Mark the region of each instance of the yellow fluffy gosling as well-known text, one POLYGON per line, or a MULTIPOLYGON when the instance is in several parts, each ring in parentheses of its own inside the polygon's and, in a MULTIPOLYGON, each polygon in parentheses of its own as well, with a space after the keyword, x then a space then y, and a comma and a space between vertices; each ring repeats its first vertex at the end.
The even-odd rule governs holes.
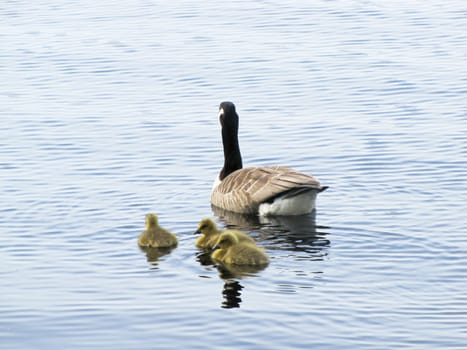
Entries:
POLYGON ((228 230, 224 231, 218 230, 217 226, 213 219, 209 218, 205 218, 198 223, 198 228, 195 234, 201 234, 201 236, 196 240, 195 245, 200 248, 205 248, 212 249, 217 242, 220 235, 224 232, 230 232, 238 237, 239 241, 248 241, 254 243, 253 238, 246 234, 242 232, 235 230, 228 230))
POLYGON ((139 246, 144 247, 151 247, 155 248, 166 247, 173 247, 177 245, 178 241, 175 235, 168 231, 158 225, 158 219, 156 214, 147 214, 146 217, 146 230, 142 232, 139 237, 138 242, 139 246))
POLYGON ((254 244, 255 243, 244 241, 239 241, 238 237, 230 232, 225 232, 220 235, 213 252, 211 256, 213 260, 216 260, 227 264, 244 265, 268 265, 269 259, 264 250, 254 244))

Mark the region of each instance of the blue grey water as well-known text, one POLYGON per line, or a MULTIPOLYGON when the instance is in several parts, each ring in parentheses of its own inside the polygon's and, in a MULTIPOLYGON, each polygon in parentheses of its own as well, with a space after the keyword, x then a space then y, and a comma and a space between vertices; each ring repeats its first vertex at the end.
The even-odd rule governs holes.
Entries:
POLYGON ((463 1, 233 1, 222 4, 216 1, 4 1, 0 6, 0 214, 0 349, 467 349, 467 4, 463 1), (223 99, 235 102, 240 116, 240 142, 245 165, 286 165, 317 176, 329 189, 319 195, 317 213, 303 217, 259 219, 213 211, 209 202, 211 186, 223 162, 217 110, 223 99), (225 273, 206 261, 195 247, 193 233, 200 219, 212 215, 221 227, 237 227, 251 234, 270 256, 270 265, 262 271, 225 273), (162 226, 178 234, 178 248, 162 256, 139 250, 136 239, 144 227, 144 215, 156 211, 162 226))

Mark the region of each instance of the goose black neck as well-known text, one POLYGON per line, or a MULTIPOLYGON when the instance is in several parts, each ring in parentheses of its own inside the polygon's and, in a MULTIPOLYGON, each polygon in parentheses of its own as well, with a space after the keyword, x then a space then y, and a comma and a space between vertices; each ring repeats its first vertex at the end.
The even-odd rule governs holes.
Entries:
POLYGON ((219 176, 221 181, 230 174, 235 171, 242 168, 242 160, 238 140, 238 123, 235 125, 227 126, 223 124, 222 131, 222 135, 224 155, 224 166, 221 171, 219 176))

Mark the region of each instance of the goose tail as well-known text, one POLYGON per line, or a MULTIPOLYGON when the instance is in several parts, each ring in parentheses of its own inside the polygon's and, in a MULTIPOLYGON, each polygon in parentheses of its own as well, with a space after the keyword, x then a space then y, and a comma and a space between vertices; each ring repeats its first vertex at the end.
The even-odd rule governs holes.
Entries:
POLYGON ((321 187, 318 192, 319 193, 324 191, 330 187, 328 186, 321 186, 321 187))

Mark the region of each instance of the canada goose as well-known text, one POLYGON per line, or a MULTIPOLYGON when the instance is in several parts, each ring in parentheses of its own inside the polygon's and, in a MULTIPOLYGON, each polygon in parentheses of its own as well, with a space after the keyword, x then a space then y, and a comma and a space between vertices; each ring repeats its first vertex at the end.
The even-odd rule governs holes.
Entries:
MULTIPOLYGON (((200 221, 197 231, 193 232, 196 234, 201 234, 201 236, 196 240, 195 245, 200 248, 206 248, 211 249, 216 244, 219 237, 224 231, 218 230, 217 226, 213 219, 209 218, 205 218, 200 221)), ((240 241, 249 241, 254 243, 254 240, 248 235, 240 231, 234 230, 226 230, 237 236, 240 241)))
POLYGON ((312 212, 315 208, 316 197, 318 193, 325 190, 328 186, 321 186, 319 181, 316 177, 301 173, 285 166, 251 167, 243 168, 238 139, 238 133, 239 117, 232 102, 221 102, 219 109, 219 117, 222 128, 222 136, 224 155, 224 165, 214 183, 211 195, 211 203, 216 206, 231 211, 246 214, 273 215, 299 215, 312 212))
POLYGON ((264 265, 268 264, 269 260, 265 252, 254 243, 245 241, 239 241, 238 237, 231 232, 224 232, 219 237, 212 254, 212 259, 219 261, 222 263, 240 265, 264 265))
POLYGON ((176 236, 168 231, 162 228, 158 224, 158 219, 156 214, 147 214, 145 222, 146 226, 146 230, 142 232, 139 237, 138 242, 139 246, 144 247, 151 247, 156 248, 167 247, 171 247, 176 246, 178 242, 176 236))

